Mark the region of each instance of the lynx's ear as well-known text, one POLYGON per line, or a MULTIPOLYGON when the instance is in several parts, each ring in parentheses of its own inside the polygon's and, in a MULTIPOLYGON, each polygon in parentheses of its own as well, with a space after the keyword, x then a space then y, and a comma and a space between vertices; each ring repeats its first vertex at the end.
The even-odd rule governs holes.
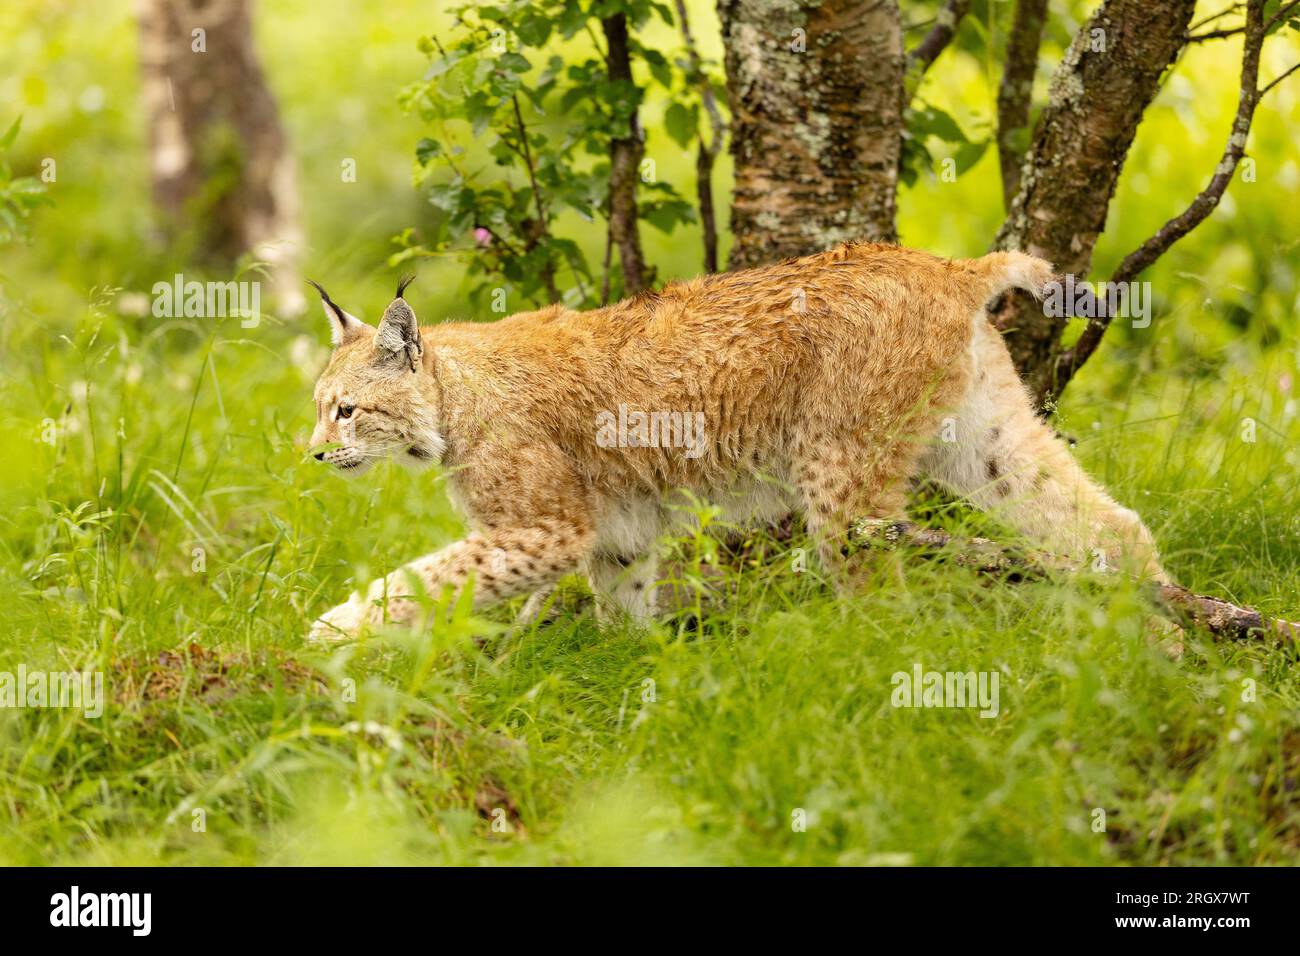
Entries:
POLYGON ((412 309, 403 297, 403 293, 415 276, 407 276, 402 279, 397 288, 397 295, 387 308, 377 330, 374 343, 375 352, 381 362, 400 361, 406 364, 412 372, 417 371, 417 361, 422 352, 422 346, 417 319, 412 309))
POLYGON ((331 327, 331 340, 335 347, 346 344, 359 338, 367 331, 373 331, 370 326, 343 310, 332 301, 326 291, 314 280, 307 280, 318 292, 322 300, 323 308, 331 327))

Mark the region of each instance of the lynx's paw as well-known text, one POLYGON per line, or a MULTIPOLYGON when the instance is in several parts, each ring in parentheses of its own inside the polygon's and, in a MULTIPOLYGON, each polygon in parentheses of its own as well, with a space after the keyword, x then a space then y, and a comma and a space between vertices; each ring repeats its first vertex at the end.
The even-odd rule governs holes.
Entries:
POLYGON ((354 593, 349 601, 331 609, 314 622, 308 635, 308 640, 318 642, 334 642, 355 638, 370 618, 371 607, 368 601, 363 601, 359 594, 354 593))

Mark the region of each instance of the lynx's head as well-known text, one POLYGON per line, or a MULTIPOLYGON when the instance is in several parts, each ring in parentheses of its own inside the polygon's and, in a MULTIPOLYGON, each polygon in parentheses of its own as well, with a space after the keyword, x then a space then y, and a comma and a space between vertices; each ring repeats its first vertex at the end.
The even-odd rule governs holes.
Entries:
POLYGON ((330 464, 347 476, 359 476, 380 458, 391 456, 408 467, 419 468, 440 460, 446 446, 437 426, 439 412, 436 383, 422 364, 423 346, 415 314, 403 297, 410 276, 399 284, 396 295, 376 328, 343 311, 316 282, 331 329, 334 351, 315 388, 316 424, 310 443, 316 459, 330 464))

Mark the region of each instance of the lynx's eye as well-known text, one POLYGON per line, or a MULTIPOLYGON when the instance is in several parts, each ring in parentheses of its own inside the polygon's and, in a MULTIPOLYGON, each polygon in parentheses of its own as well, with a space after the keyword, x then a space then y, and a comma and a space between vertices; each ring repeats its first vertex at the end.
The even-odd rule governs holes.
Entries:
POLYGON ((351 417, 354 411, 354 406, 341 403, 338 408, 338 419, 347 419, 351 417))

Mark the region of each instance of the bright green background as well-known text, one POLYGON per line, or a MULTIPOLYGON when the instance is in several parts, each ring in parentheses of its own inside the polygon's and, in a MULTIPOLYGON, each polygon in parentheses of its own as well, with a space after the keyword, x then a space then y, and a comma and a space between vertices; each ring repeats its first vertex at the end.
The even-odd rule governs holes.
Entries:
MULTIPOLYGON (((730 581, 735 595, 693 635, 669 621, 645 634, 568 613, 551 626, 508 635, 508 613, 333 654, 303 645, 308 620, 363 581, 460 534, 437 478, 384 469, 348 485, 303 456, 327 329, 317 313, 240 330, 238 323, 128 315, 130 298, 177 271, 204 278, 153 241, 131 4, 17 1, 1 9, 0 125, 25 117, 11 161, 21 175, 53 156, 59 172, 28 246, 0 248, 0 440, 5 451, 0 492, 0 669, 92 667, 105 671, 111 706, 100 721, 61 711, 0 711, 0 862, 75 862, 1094 863, 1297 862, 1300 701, 1293 654, 1190 636, 1180 663, 1144 641, 1142 600, 1122 583, 1070 579, 1002 588, 950 567, 910 567, 854 601, 837 601, 815 572, 792 574, 790 555, 776 554, 730 581), (1001 716, 889 707, 890 674, 919 662, 928 670, 1001 670, 1001 716), (492 832, 495 807, 507 808, 508 832, 492 832), (1092 832, 1095 808, 1107 810, 1105 833, 1092 832), (791 829, 795 809, 807 811, 807 832, 791 829), (206 832, 192 830, 194 807, 206 811, 206 832)), ((1065 397, 1059 427, 1079 439, 1078 457, 1152 526, 1171 571, 1188 586, 1300 619, 1296 377, 1297 80, 1269 94, 1249 141, 1257 181, 1235 180, 1218 212, 1149 272, 1157 309, 1149 330, 1117 329, 1065 397)), ((425 69, 416 37, 446 27, 430 3, 262 2, 257 19, 258 44, 297 156, 308 241, 303 267, 350 310, 372 318, 392 293, 391 236, 434 221, 412 183, 414 143, 429 132, 396 107, 396 92, 425 69), (356 159, 358 182, 341 182, 343 159, 356 159)), ((1237 42, 1193 48, 1147 114, 1098 251, 1099 275, 1189 201, 1215 167, 1236 101, 1237 42)), ((928 175, 900 195, 902 241, 951 256, 984 252, 1002 215, 993 153, 953 184, 928 175)), ((997 62, 952 50, 937 63, 921 95, 956 115, 973 138, 988 133, 997 62)), ((425 323, 469 315, 458 259, 426 263, 411 297, 425 323)), ((693 196, 693 161, 658 126, 665 103, 651 100, 643 114, 659 176, 693 196)), ((644 234, 662 278, 699 271, 697 234, 644 234)), ((1296 42, 1278 38, 1264 55, 1269 78, 1300 56, 1296 42)), ((716 18, 698 2, 694 22, 708 56, 720 54, 716 18)), ((1007 537, 951 508, 940 521, 1007 537)), ((1060 26, 1043 49, 1053 63, 1068 32, 1060 26)), ((658 27, 649 39, 676 50, 674 34, 658 27)), ((577 233, 598 262, 599 233, 577 233)), ((1062 21, 1083 7, 1053 3, 1062 21)))

